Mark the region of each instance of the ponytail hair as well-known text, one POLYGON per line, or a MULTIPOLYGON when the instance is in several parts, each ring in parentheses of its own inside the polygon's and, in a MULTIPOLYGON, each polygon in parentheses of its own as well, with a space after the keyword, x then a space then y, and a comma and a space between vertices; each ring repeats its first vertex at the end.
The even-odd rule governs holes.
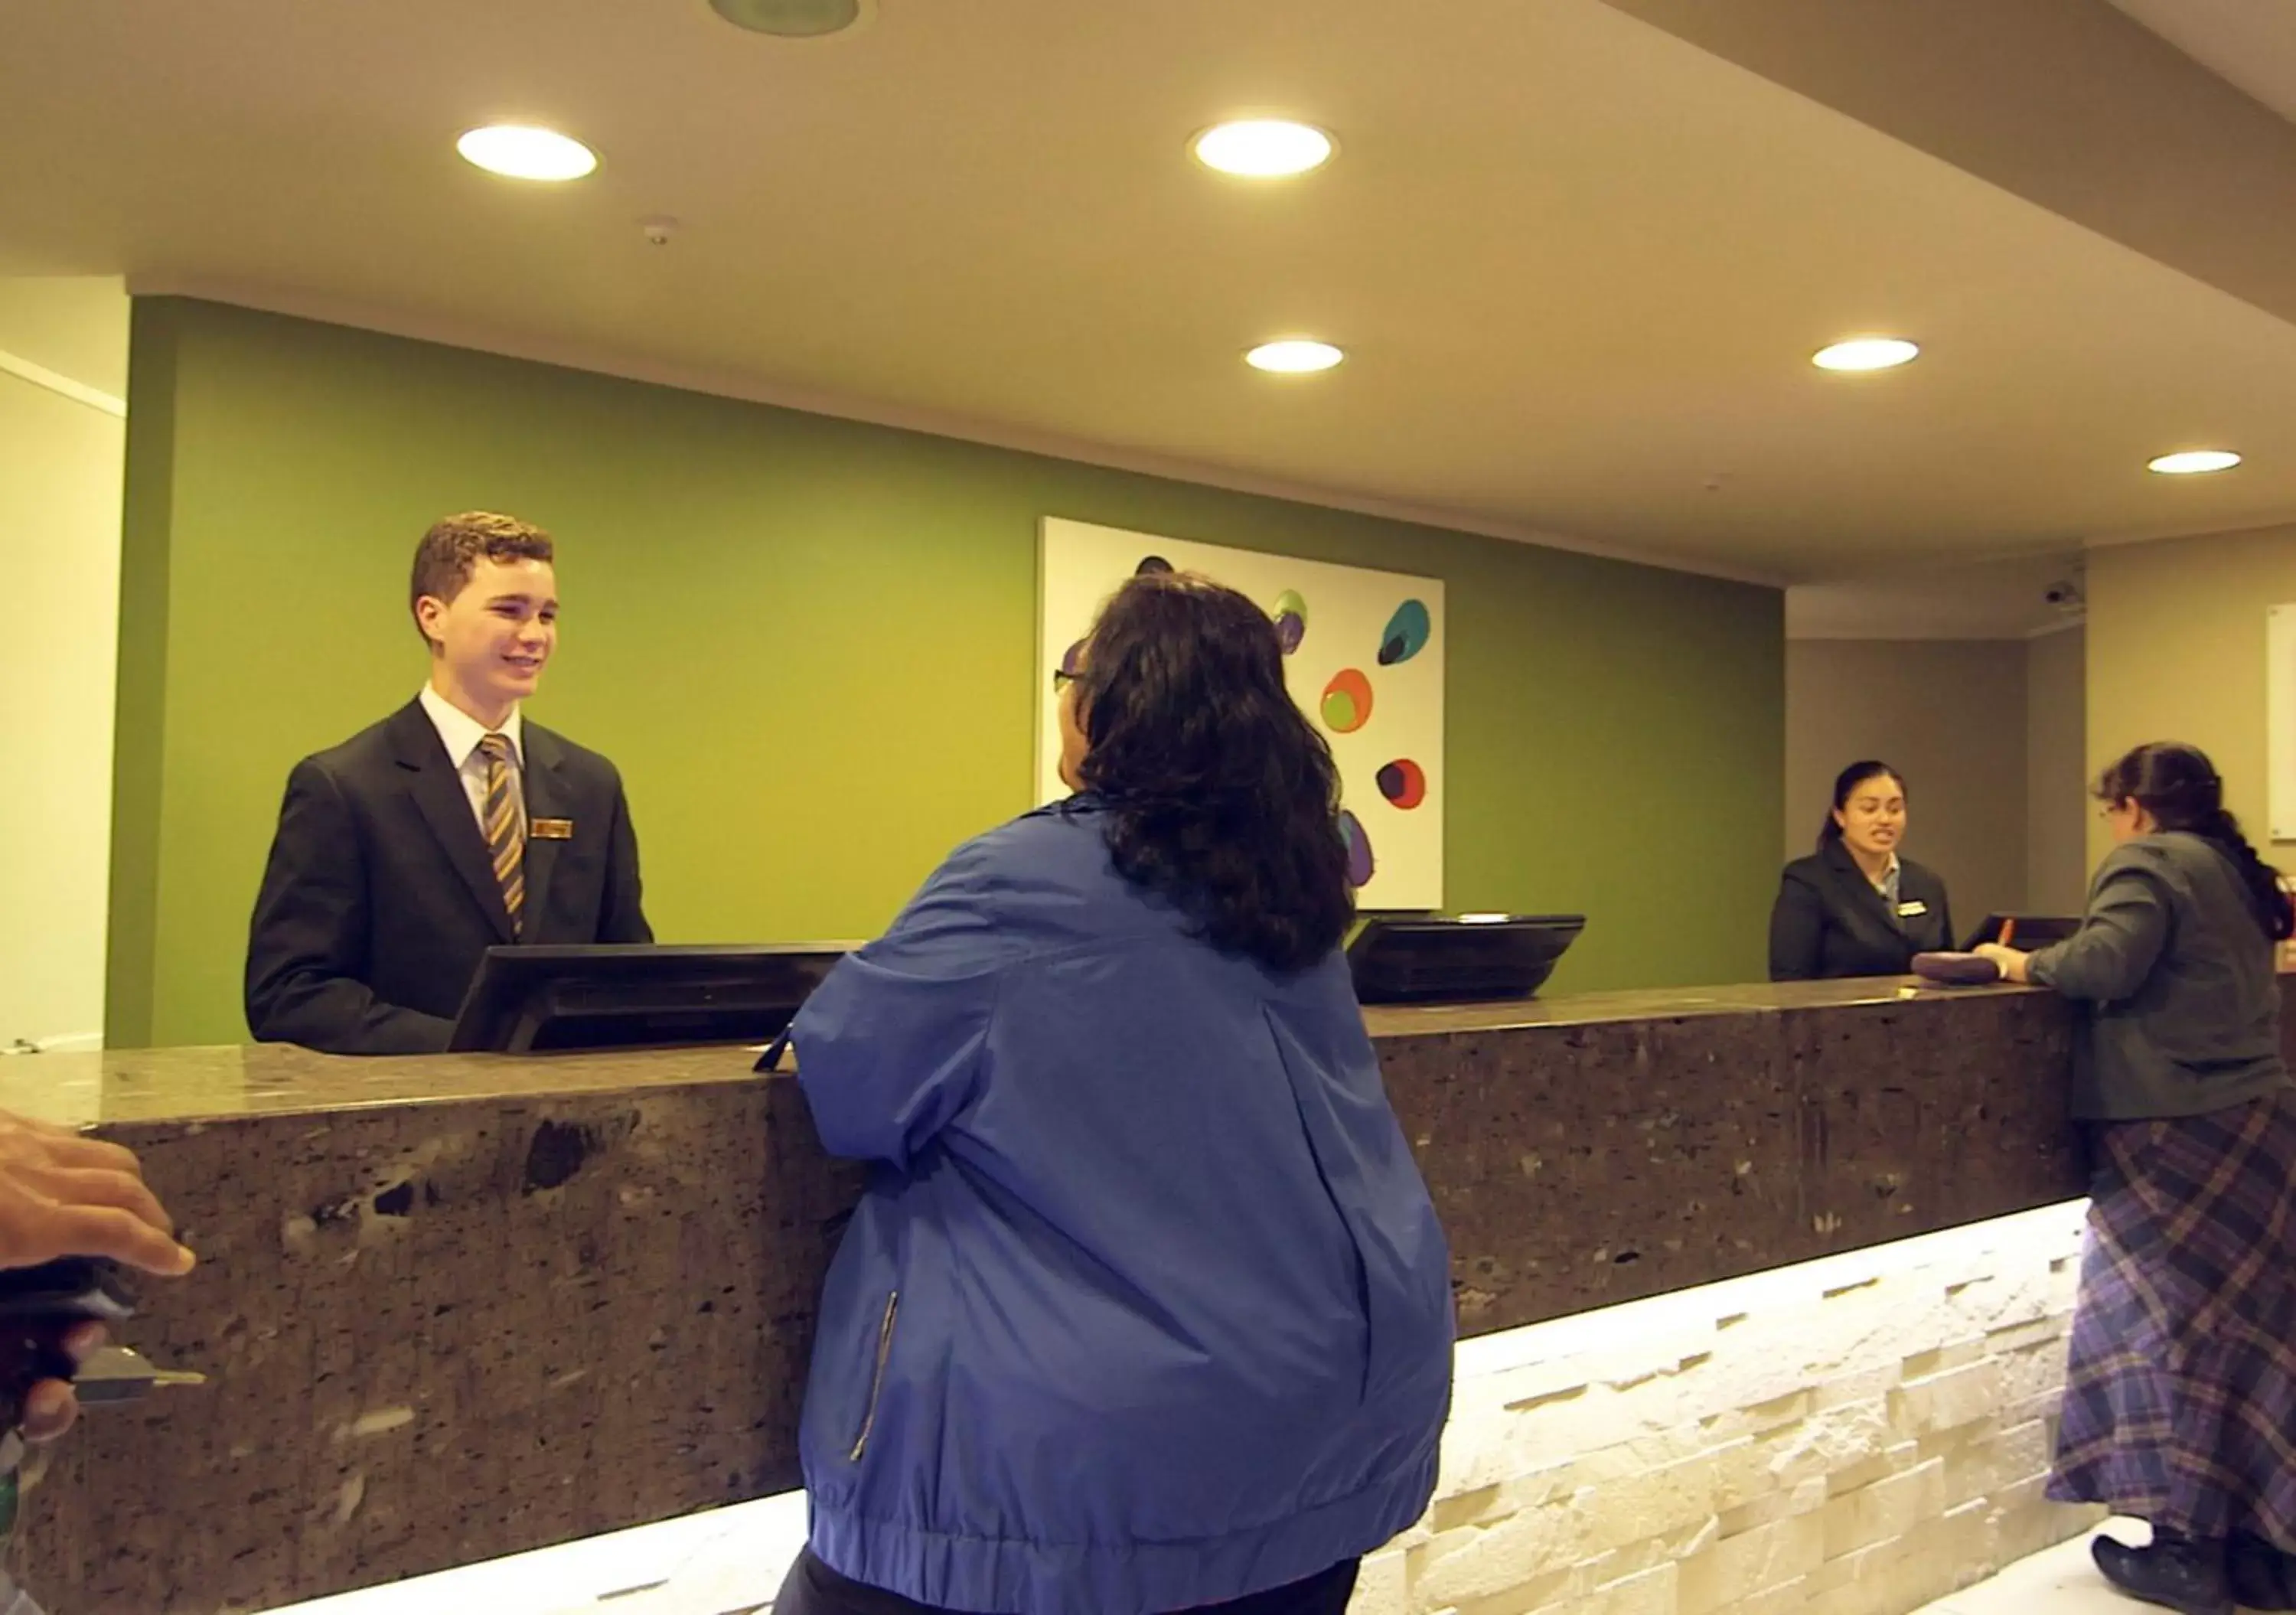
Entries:
POLYGON ((2095 783, 2095 796, 2109 805, 2131 801, 2149 814, 2162 831, 2180 831, 2202 837, 2227 858, 2248 889, 2256 919, 2268 938, 2282 942, 2296 934, 2296 908, 2277 869, 2266 863, 2245 838, 2236 819, 2223 805, 2222 783, 2209 758, 2195 747, 2161 741, 2137 746, 2104 770, 2095 783))
POLYGON ((1823 821, 1817 842, 1818 850, 1823 851, 1843 840, 1842 827, 1833 814, 1844 809, 1858 786, 1872 779, 1888 778, 1897 784, 1901 794, 1905 791, 1904 775, 1886 763, 1876 759, 1863 759, 1851 764, 1838 775, 1833 790, 1832 808, 1823 821))

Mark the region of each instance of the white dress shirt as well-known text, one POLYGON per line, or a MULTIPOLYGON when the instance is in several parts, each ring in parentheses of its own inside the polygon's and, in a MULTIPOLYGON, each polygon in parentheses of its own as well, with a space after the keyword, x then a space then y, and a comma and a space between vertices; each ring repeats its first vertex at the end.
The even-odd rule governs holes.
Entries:
POLYGON ((1898 856, 1893 850, 1887 868, 1880 878, 1872 880, 1874 888, 1882 898, 1894 922, 1902 930, 1905 917, 1901 906, 1900 887, 1901 865, 1898 856))
MULTIPOLYGON (((459 709, 426 683, 418 699, 436 728, 463 786, 483 840, 486 832, 485 813, 488 762, 479 746, 488 732, 479 721, 459 709)), ((512 792, 523 830, 527 820, 523 788, 523 757, 521 716, 515 706, 499 731, 509 741, 512 792)))

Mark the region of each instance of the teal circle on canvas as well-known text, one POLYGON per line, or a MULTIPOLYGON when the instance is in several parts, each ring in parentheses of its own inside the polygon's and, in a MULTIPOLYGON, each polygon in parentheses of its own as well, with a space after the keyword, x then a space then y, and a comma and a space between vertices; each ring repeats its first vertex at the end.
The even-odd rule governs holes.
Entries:
POLYGON ((1398 608, 1382 635, 1376 660, 1382 666, 1394 666, 1408 660, 1423 650, 1431 635, 1431 617, 1425 604, 1415 598, 1404 601, 1398 608))

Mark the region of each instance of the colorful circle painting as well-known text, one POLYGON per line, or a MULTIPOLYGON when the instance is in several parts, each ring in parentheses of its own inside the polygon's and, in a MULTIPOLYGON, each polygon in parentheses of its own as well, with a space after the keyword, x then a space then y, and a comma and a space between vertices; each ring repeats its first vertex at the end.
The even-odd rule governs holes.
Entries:
POLYGON ((1159 575, 1172 574, 1175 570, 1169 562, 1161 556, 1151 554, 1143 558, 1136 567, 1136 576, 1159 575))
POLYGON ((1325 726, 1336 734, 1352 734, 1370 720, 1373 706, 1373 692, 1367 678, 1358 669, 1348 668, 1335 675, 1321 695, 1320 712, 1325 726))
POLYGON ((1296 652, 1304 639, 1308 625, 1306 603, 1298 591, 1285 590, 1277 599, 1273 616, 1283 653, 1288 656, 1296 652))
POLYGON ((1394 666, 1409 660, 1424 648, 1431 634, 1431 621, 1427 607, 1418 599, 1407 599, 1398 606, 1382 634, 1376 660, 1382 666, 1394 666))
POLYGON ((1375 860, 1371 844, 1362 824, 1351 812, 1342 810, 1339 816, 1339 825, 1347 850, 1346 876, 1350 886, 1359 889, 1368 884, 1375 872, 1375 860))
POLYGON ((1382 767, 1376 775, 1376 783, 1382 796, 1398 809, 1411 810, 1420 807, 1426 799, 1427 784, 1423 769, 1411 759, 1398 759, 1382 767))

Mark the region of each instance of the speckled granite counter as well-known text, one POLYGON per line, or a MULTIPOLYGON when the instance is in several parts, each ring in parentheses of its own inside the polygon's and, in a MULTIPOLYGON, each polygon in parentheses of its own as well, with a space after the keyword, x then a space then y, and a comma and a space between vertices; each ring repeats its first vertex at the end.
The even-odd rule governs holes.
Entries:
POLYGON ((1496 1330, 2030 1208, 2082 1193, 2075 1142, 2064 1115, 2071 1021, 2059 1000, 2025 988, 1921 992, 1896 980, 1718 988, 1689 992, 1587 995, 1517 1005, 1368 1012, 1392 1097, 1416 1150, 1451 1240, 1462 1333, 1496 1330))
MULTIPOLYGON (((136 1148, 206 1263, 183 1284, 155 1287, 131 1338, 159 1357, 214 1374, 215 1385, 144 1409, 93 1414, 62 1450, 20 1535, 21 1564, 46 1598, 72 1613, 254 1609, 554 1542, 793 1485, 795 1422, 818 1282, 861 1176, 822 1157, 794 1082, 751 1076, 739 1051, 347 1061, 275 1047, 53 1054, 0 1062, 0 1106, 85 1123, 136 1148)), ((2062 1107, 2070 1023, 2056 1000, 2018 989, 1913 995, 1894 980, 1587 996, 1488 1008, 1371 1011, 1389 1084, 1453 1240, 1463 1330, 1476 1333, 2071 1197, 2080 1186, 2062 1107)))

